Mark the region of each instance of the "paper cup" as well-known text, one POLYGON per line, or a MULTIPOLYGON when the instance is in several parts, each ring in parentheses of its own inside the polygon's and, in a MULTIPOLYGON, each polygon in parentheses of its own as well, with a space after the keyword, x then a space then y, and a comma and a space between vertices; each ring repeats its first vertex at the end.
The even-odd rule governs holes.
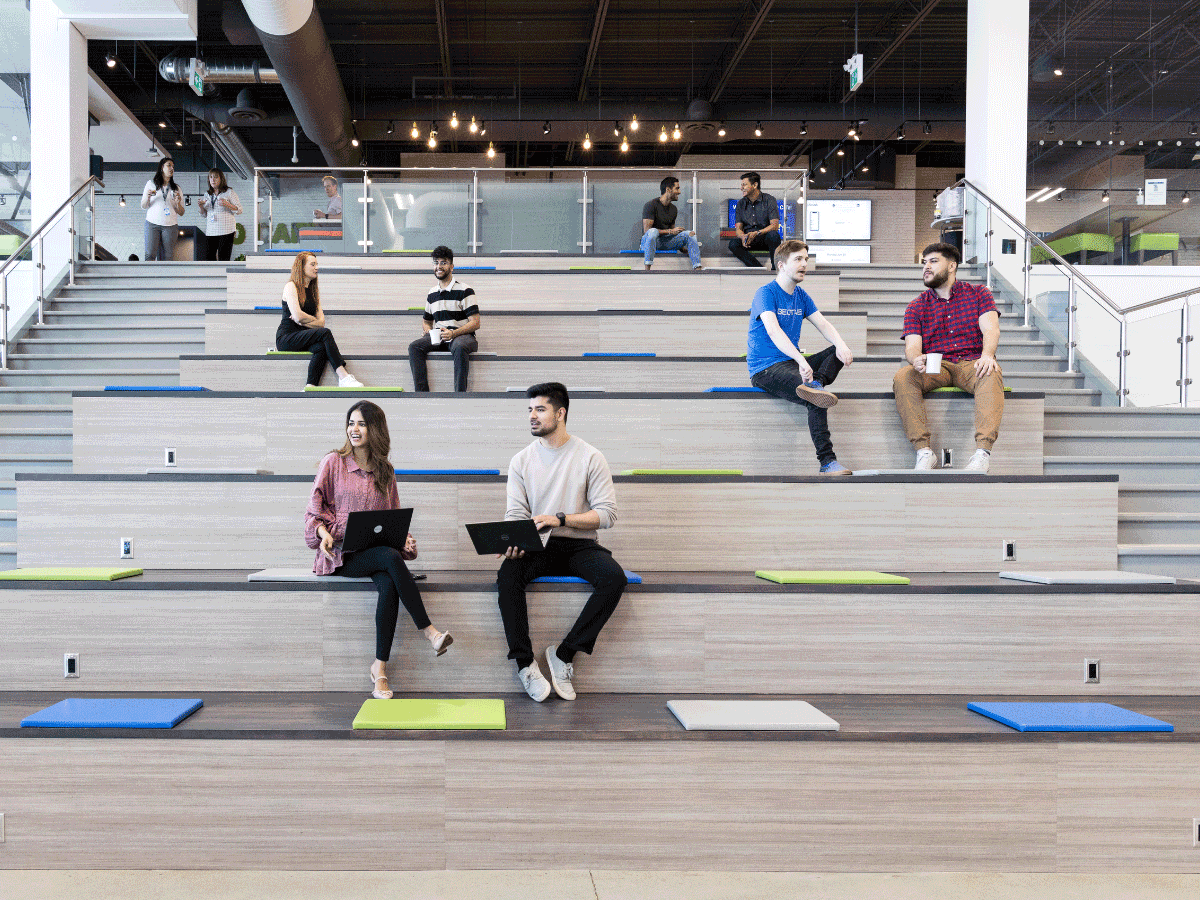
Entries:
POLYGON ((928 353, 926 363, 926 374, 932 375, 940 373, 941 370, 943 354, 939 353, 928 353))

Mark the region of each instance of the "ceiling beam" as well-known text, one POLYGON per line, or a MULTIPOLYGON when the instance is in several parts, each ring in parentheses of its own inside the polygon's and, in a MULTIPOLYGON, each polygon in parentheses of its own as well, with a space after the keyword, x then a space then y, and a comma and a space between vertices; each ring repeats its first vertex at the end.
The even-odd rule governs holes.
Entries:
POLYGON ((587 98, 587 84, 594 66, 598 51, 609 6, 609 0, 598 0, 590 39, 584 65, 580 75, 577 96, 577 100, 581 102, 587 98))
MULTIPOLYGON (((902 45, 939 4, 941 0, 927 0, 925 5, 914 18, 880 54, 863 76, 863 83, 870 79, 879 69, 902 45)), ((847 90, 840 102, 845 103, 852 99, 855 92, 847 90)))
POLYGON ((447 96, 453 96, 452 72, 450 52, 448 18, 446 13, 445 0, 434 0, 442 74, 445 85, 444 89, 447 96))
MULTIPOLYGON (((710 104, 716 104, 733 75, 743 56, 769 14, 774 4, 774 0, 762 0, 752 20, 743 35, 738 45, 733 51, 709 95, 708 99, 710 104)), ((749 0, 749 4, 752 9, 756 0, 749 0)))

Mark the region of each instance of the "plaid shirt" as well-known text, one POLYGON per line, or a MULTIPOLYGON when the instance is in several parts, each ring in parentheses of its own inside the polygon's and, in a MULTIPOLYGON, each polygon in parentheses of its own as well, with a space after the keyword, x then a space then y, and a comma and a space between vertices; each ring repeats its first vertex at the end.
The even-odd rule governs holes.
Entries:
POLYGON ((907 306, 904 317, 902 338, 912 334, 922 336, 922 352, 941 352, 948 363, 978 358, 982 355, 983 339, 978 320, 983 315, 989 312, 997 312, 992 294, 985 285, 956 281, 947 300, 940 299, 934 289, 926 290, 907 306))
POLYGON ((235 214, 241 212, 240 201, 237 194, 231 188, 227 188, 225 192, 215 195, 204 193, 201 199, 205 207, 206 223, 206 236, 219 236, 236 231, 236 225, 235 214), (220 199, 225 199, 232 203, 236 209, 230 210, 220 203, 220 199))

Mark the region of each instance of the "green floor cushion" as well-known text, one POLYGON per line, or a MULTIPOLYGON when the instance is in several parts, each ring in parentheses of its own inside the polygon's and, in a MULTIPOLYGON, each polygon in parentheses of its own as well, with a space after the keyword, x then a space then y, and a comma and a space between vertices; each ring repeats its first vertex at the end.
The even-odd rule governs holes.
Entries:
POLYGON ((803 570, 759 570, 754 573, 756 577, 782 584, 910 584, 910 578, 872 571, 825 571, 803 570))

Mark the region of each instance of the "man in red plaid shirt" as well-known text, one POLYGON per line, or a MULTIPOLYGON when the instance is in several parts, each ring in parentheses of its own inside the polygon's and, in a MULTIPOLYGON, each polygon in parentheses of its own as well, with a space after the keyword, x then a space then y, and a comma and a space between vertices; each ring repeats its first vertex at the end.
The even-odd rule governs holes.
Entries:
POLYGON ((999 338, 999 316, 991 292, 984 286, 957 281, 956 275, 961 253, 952 244, 934 243, 923 249, 923 282, 927 290, 910 303, 904 314, 903 335, 908 363, 895 375, 893 385, 896 404, 908 438, 917 452, 915 470, 935 469, 935 455, 930 446, 930 435, 923 398, 924 394, 939 387, 955 386, 975 396, 975 438, 977 449, 964 470, 986 474, 989 469, 991 449, 996 440, 1003 412, 1004 386, 996 354, 999 338), (931 353, 943 354, 939 371, 927 371, 927 356, 931 353))

